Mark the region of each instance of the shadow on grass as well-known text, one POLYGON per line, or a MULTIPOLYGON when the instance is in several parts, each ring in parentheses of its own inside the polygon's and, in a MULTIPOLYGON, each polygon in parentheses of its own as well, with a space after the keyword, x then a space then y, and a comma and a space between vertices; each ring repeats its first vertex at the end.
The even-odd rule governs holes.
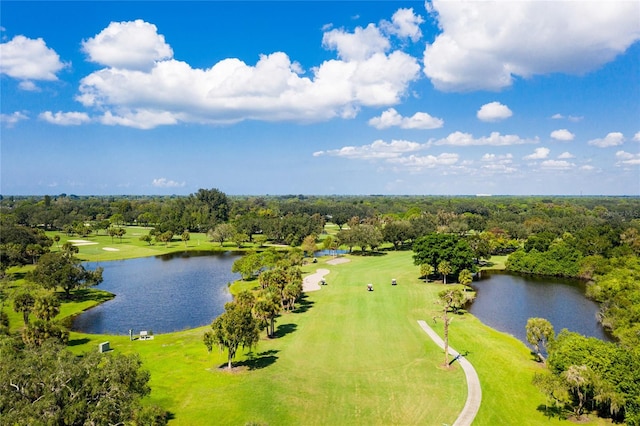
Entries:
POLYGON ((361 252, 363 251, 355 251, 351 253, 351 254, 355 256, 359 256, 368 257, 372 256, 375 257, 381 256, 385 256, 389 253, 382 251, 367 251, 361 252))
POLYGON ((275 355, 280 351, 276 350, 269 350, 256 354, 250 353, 248 359, 243 361, 235 362, 233 367, 245 367, 249 370, 256 370, 260 369, 265 368, 273 364, 279 358, 275 355))
POLYGON ((293 332, 297 329, 297 324, 280 324, 282 325, 278 325, 276 329, 273 337, 276 338, 280 338, 285 336, 293 332))
POLYGON ((308 311, 314 304, 314 302, 309 300, 306 294, 303 294, 299 300, 297 302, 297 307, 291 312, 298 313, 303 313, 308 311))
POLYGON ((86 344, 90 342, 90 339, 88 338, 80 338, 78 339, 70 339, 67 344, 67 346, 78 346, 86 344))
POLYGON ((69 299, 64 299, 64 293, 60 293, 63 300, 67 300, 77 302, 81 302, 94 301, 100 303, 106 302, 114 297, 114 295, 105 291, 103 291, 92 289, 86 288, 84 289, 77 289, 72 292, 69 299))
POLYGON ((561 420, 565 420, 568 418, 566 414, 566 410, 561 407, 555 406, 549 406, 541 404, 537 407, 537 411, 541 412, 549 419, 553 418, 557 418, 561 420))

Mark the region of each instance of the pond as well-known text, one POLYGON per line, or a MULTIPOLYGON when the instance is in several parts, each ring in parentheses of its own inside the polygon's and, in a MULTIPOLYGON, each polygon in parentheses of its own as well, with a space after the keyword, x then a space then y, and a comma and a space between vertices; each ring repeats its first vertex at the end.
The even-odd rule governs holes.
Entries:
POLYGON ((469 307, 469 311, 487 325, 498 330, 512 335, 526 343, 526 324, 529 317, 540 317, 549 320, 553 326, 557 335, 564 327, 573 332, 607 341, 612 340, 597 320, 596 315, 599 309, 598 304, 585 297, 585 284, 577 281, 514 275, 493 271, 488 273, 483 270, 483 279, 473 282, 472 287, 477 290, 476 299, 469 307))
POLYGON ((130 328, 135 335, 141 330, 151 330, 155 333, 164 333, 207 325, 224 311, 224 304, 232 300, 227 284, 240 278, 239 274, 231 273, 232 264, 240 256, 234 253, 214 254, 203 252, 185 252, 185 253, 133 259, 86 264, 87 269, 95 269, 98 265, 104 268, 103 276, 104 280, 97 288, 116 294, 115 298, 81 314, 74 319, 71 330, 99 334, 128 334, 130 328))

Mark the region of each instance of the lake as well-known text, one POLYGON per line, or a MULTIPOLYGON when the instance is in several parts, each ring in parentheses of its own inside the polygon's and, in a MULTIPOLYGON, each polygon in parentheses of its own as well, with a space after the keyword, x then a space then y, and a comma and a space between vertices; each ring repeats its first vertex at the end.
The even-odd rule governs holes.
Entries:
POLYGON ((469 312, 494 329, 511 334, 526 343, 526 324, 529 317, 540 317, 549 320, 557 334, 564 328, 577 333, 607 341, 612 340, 597 320, 596 315, 599 309, 598 304, 585 297, 585 284, 578 281, 515 275, 493 271, 483 271, 483 279, 473 282, 472 286, 476 291, 476 300, 469 306, 469 312))
POLYGON ((141 330, 151 330, 155 333, 164 333, 207 325, 224 311, 224 304, 232 300, 227 284, 239 279, 240 275, 231 272, 233 263, 240 255, 232 253, 214 254, 206 252, 186 252, 184 253, 134 259, 85 264, 88 269, 95 269, 98 265, 104 268, 103 276, 104 280, 97 288, 116 294, 115 298, 85 312, 76 317, 71 330, 99 334, 128 334, 130 328, 135 335, 141 330))

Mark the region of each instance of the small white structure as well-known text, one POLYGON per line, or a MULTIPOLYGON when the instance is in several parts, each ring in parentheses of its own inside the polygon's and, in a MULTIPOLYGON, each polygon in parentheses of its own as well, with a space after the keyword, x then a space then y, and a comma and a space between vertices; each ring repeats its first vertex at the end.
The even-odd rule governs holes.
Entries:
POLYGON ((139 338, 141 340, 151 340, 154 338, 153 334, 149 333, 148 331, 144 330, 145 331, 140 331, 139 338))
POLYGON ((109 341, 98 344, 98 348, 100 353, 104 353, 110 351, 110 345, 109 341))
POLYGON ((397 282, 395 278, 394 277, 391 281, 392 286, 393 285, 397 285, 397 282))

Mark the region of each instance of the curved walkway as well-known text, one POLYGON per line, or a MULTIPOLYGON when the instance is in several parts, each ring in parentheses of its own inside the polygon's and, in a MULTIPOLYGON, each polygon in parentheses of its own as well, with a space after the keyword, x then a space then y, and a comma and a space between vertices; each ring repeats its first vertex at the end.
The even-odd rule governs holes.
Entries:
MULTIPOLYGON (((471 363, 465 357, 459 356, 458 360, 465 374, 468 388, 467 399, 465 404, 461 412, 456 420, 452 426, 470 426, 472 423, 480 407, 482 395, 479 379, 477 374, 471 363)), ((436 332, 423 320, 418 320, 418 323, 422 328, 440 348, 444 349, 444 342, 436 332)), ((460 354, 449 345, 449 354, 455 357, 460 354)))

